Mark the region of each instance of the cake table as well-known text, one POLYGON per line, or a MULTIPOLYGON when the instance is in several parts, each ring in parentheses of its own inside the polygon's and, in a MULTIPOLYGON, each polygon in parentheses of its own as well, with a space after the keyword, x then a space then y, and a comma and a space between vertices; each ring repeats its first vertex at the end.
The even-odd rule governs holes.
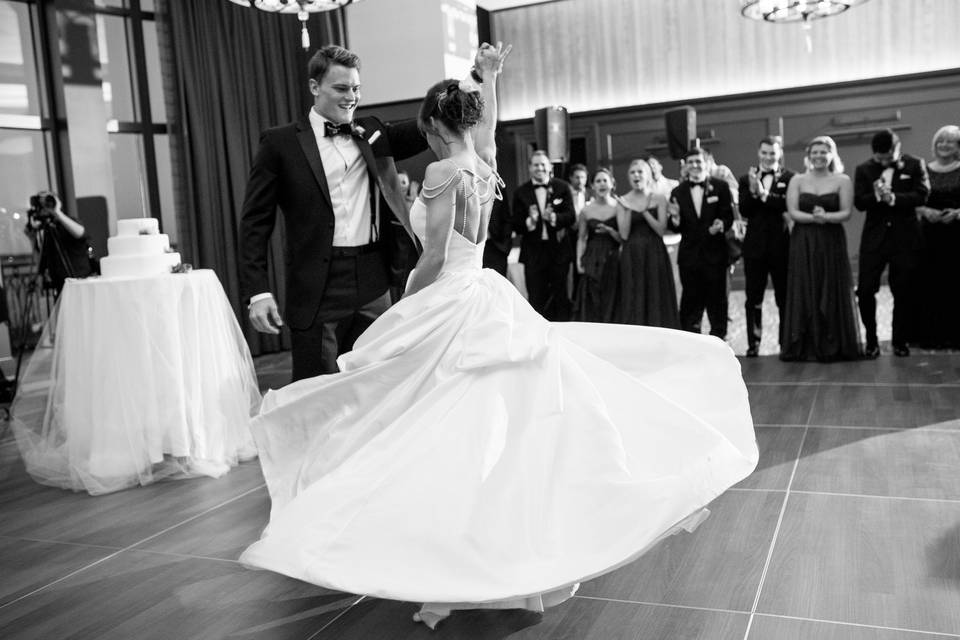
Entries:
POLYGON ((11 411, 14 431, 29 474, 40 483, 96 494, 109 492, 171 476, 222 475, 241 460, 257 456, 248 423, 261 402, 251 355, 223 290, 213 270, 198 270, 187 273, 164 274, 150 277, 69 279, 64 287, 55 314, 27 368, 11 411))

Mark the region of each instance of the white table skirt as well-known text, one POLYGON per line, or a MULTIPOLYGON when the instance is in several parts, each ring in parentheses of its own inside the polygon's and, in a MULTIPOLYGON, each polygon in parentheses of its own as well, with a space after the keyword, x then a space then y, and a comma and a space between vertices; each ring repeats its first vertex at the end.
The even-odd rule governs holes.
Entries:
POLYGON ((167 274, 154 277, 68 280, 61 295, 56 312, 26 370, 12 409, 13 426, 28 472, 40 483, 101 494, 171 476, 222 475, 239 461, 257 455, 248 424, 261 399, 249 350, 219 281, 211 270, 199 270, 186 274, 167 274))

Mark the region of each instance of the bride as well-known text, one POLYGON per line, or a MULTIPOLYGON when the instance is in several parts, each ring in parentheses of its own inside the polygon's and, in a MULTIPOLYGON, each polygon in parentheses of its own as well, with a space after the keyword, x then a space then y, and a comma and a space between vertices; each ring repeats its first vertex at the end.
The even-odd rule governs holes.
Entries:
POLYGON ((746 391, 732 350, 715 338, 659 328, 577 323, 550 323, 534 311, 506 278, 480 267, 488 219, 500 185, 495 159, 496 77, 509 48, 484 44, 477 57, 483 80, 481 88, 446 80, 430 88, 420 109, 419 123, 438 160, 427 167, 421 195, 412 206, 409 222, 425 247, 403 299, 380 317, 339 360, 340 373, 303 380, 267 394, 253 428, 272 501, 270 522, 261 539, 246 550, 240 561, 333 589, 384 598, 427 603, 414 617, 433 627, 454 609, 520 607, 540 611, 571 597, 579 582, 627 564, 668 534, 694 527, 705 514, 704 506, 753 470, 758 457, 746 391))

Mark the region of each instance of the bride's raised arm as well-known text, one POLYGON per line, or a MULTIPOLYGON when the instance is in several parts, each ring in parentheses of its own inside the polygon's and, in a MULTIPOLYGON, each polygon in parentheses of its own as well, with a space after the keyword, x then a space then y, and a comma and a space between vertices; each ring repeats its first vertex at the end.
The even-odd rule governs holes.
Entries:
POLYGON ((475 131, 474 138, 475 150, 479 157, 496 170, 496 155, 495 132, 498 110, 496 88, 497 77, 502 69, 504 60, 512 49, 512 45, 503 46, 502 42, 498 42, 496 46, 484 43, 480 46, 475 61, 475 69, 482 79, 481 88, 481 95, 484 102, 483 116, 475 131))

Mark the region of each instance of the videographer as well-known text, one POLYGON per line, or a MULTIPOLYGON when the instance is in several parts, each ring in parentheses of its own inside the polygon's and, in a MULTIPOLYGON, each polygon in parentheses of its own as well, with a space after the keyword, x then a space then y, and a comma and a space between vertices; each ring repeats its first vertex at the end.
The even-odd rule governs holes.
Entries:
POLYGON ((38 271, 44 277, 44 288, 54 290, 59 294, 67 277, 83 278, 92 274, 90 259, 89 245, 84 226, 78 221, 63 211, 60 199, 50 191, 42 191, 30 198, 26 231, 33 241, 35 249, 40 255, 38 271))

